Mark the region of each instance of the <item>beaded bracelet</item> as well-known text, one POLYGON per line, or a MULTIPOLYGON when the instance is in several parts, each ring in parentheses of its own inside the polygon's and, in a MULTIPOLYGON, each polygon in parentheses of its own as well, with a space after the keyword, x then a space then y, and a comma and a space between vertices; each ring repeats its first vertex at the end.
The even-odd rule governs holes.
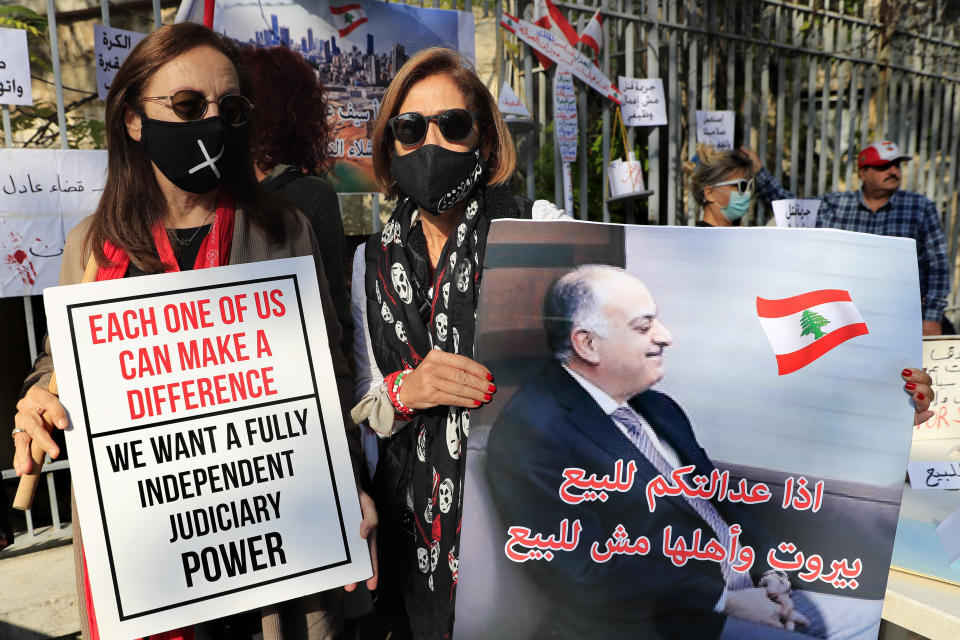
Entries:
POLYGON ((384 380, 389 398, 395 410, 396 418, 403 420, 410 420, 413 416, 414 410, 404 405, 400 399, 399 395, 403 380, 406 375, 412 371, 412 369, 406 369, 406 370, 394 372, 388 375, 384 380))

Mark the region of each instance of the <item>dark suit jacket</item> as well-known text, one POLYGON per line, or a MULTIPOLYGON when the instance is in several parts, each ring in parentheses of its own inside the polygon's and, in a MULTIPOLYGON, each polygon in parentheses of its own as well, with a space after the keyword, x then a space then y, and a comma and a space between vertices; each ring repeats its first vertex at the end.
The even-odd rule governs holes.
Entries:
MULTIPOLYGON (((506 526, 525 526, 546 536, 557 531, 562 518, 579 519, 583 527, 578 548, 573 552, 559 552, 552 561, 530 560, 526 564, 556 605, 552 616, 565 638, 718 638, 727 617, 712 611, 726 586, 718 563, 692 559, 683 567, 675 567, 663 553, 663 527, 673 525, 672 540, 682 534, 688 542, 697 527, 712 537, 710 528, 683 497, 657 499, 655 512, 650 514, 645 493, 646 482, 659 474, 581 386, 556 362, 551 361, 536 378, 524 384, 504 407, 489 435, 487 468, 491 493, 506 526), (636 461, 638 470, 630 493, 611 492, 608 500, 567 505, 558 496, 565 468, 577 467, 600 477, 613 474, 616 460, 636 461), (618 524, 624 524, 632 541, 642 534, 650 539, 651 551, 645 556, 617 555, 601 565, 590 558, 590 547, 595 540, 602 550, 618 524)), ((715 468, 695 438, 687 417, 671 397, 649 389, 629 401, 659 435, 677 452, 682 464, 696 464, 695 474, 709 474, 715 468)), ((740 523, 744 528, 741 544, 750 544, 751 523, 730 503, 714 503, 729 524, 740 523)), ((766 564, 763 555, 769 547, 755 548, 754 569, 766 564)))

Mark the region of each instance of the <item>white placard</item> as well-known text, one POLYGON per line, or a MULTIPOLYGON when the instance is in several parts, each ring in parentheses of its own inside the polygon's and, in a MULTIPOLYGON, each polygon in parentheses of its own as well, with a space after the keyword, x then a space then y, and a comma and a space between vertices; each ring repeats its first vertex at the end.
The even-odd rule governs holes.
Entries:
POLYGON ((508 82, 504 82, 500 92, 498 107, 502 114, 509 114, 526 118, 530 118, 531 114, 526 106, 512 88, 508 82))
POLYGON ((619 88, 623 94, 622 115, 625 126, 659 126, 668 124, 666 108, 666 102, 662 79, 658 78, 642 79, 619 76, 619 88))
POLYGON ((32 88, 29 56, 26 31, 20 29, 0 28, 0 104, 13 105, 33 105, 32 88))
POLYGON ((908 475, 912 489, 925 490, 937 490, 960 489, 960 463, 948 461, 938 462, 909 462, 908 467, 908 475))
POLYGON ((611 197, 620 197, 644 191, 644 183, 642 169, 642 163, 635 159, 635 154, 630 152, 626 161, 618 158, 608 165, 608 175, 611 197))
POLYGON ((783 199, 771 201, 777 227, 789 228, 815 228, 818 211, 822 201, 818 199, 783 199))
POLYGON ((114 77, 129 53, 147 34, 114 28, 95 24, 94 29, 95 57, 98 95, 101 100, 105 100, 114 77))
POLYGON ((941 544, 946 552, 951 564, 960 557, 960 510, 954 512, 941 522, 936 528, 941 544))
POLYGON ((578 125, 576 95, 571 70, 559 64, 554 77, 553 96, 555 136, 562 161, 566 163, 575 162, 578 144, 578 125))
MULTIPOLYGON (((931 377, 934 396, 930 409, 934 412, 934 416, 924 423, 915 427, 914 440, 960 439, 960 339, 952 338, 926 337, 923 341, 923 366, 931 377)), ((945 459, 953 443, 944 443, 944 450, 932 460, 942 455, 945 459)))
POLYGON ((734 138, 735 116, 733 111, 697 111, 696 112, 697 130, 697 144, 709 144, 720 150, 732 150, 734 146, 734 138))
POLYGON ((88 569, 101 638, 136 638, 362 580, 371 575, 368 549, 359 535, 360 512, 328 347, 313 258, 305 257, 51 288, 44 293, 60 396, 72 420, 66 435, 88 569))
POLYGON ((107 150, 0 149, 0 297, 40 295, 45 287, 57 285, 65 237, 68 231, 80 220, 94 211, 100 198, 106 178, 107 150))

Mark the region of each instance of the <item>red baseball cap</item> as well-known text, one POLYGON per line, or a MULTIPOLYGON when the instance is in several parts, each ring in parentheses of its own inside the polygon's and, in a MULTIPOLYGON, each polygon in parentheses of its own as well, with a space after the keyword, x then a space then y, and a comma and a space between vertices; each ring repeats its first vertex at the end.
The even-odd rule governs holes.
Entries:
POLYGON ((858 160, 858 167, 861 168, 867 166, 878 166, 900 160, 910 160, 911 156, 900 153, 897 144, 891 141, 882 141, 872 143, 866 147, 859 153, 858 160))

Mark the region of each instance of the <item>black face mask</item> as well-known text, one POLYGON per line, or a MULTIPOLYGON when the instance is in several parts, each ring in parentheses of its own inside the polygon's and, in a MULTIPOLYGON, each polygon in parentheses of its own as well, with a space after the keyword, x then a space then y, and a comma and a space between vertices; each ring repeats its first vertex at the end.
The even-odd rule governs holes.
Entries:
POLYGON ((236 129, 228 125, 218 116, 192 121, 164 121, 152 119, 141 115, 142 124, 140 145, 147 156, 172 183, 182 190, 193 193, 207 193, 231 177, 235 168, 237 155, 235 151, 236 129))
POLYGON ((485 161, 478 147, 472 151, 456 152, 437 145, 430 144, 421 147, 405 155, 400 155, 394 152, 392 156, 391 172, 400 190, 408 196, 421 208, 433 214, 438 214, 448 210, 468 196, 479 182, 484 172, 485 161))

